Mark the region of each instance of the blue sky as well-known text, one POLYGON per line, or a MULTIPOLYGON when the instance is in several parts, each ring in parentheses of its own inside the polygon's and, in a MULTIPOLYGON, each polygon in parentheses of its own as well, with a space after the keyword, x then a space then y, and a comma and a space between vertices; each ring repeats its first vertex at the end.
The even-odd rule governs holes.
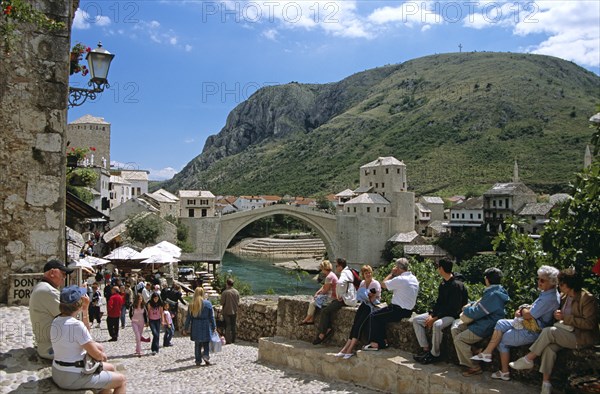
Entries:
MULTIPOLYGON (((324 83, 338 81, 354 73, 379 66, 401 62, 436 53, 458 52, 460 43, 463 51, 499 51, 547 54, 570 60, 596 73, 600 74, 600 2, 583 0, 526 2, 522 1, 316 1, 187 1, 81 1, 73 26, 72 40, 93 47, 101 40, 105 49, 116 55, 109 74, 110 88, 97 100, 69 110, 69 122, 87 114, 103 118, 112 124, 111 158, 123 167, 149 170, 151 179, 168 179, 201 152, 207 137, 220 131, 230 111, 261 87, 297 81, 303 83, 324 83)), ((80 86, 85 82, 78 74, 71 78, 71 86, 80 86)))

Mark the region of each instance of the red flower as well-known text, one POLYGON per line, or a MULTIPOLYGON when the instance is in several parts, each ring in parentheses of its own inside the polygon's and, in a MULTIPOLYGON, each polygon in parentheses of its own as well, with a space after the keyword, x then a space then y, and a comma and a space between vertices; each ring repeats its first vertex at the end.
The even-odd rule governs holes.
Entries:
POLYGON ((87 46, 86 51, 88 54, 91 50, 91 48, 89 47, 88 48, 87 46))
POLYGON ((91 152, 92 151, 96 151, 96 148, 94 147, 90 147, 91 152))
POLYGON ((4 9, 3 13, 6 15, 10 15, 12 8, 12 7, 13 6, 9 5, 4 9))

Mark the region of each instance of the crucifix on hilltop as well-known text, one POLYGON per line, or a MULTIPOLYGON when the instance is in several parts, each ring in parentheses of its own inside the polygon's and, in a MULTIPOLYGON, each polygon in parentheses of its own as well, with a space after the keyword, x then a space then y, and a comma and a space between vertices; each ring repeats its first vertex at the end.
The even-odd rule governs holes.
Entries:
POLYGON ((462 47, 463 49, 462 43, 459 43, 459 47, 458 45, 459 49, 459 52, 462 53, 462 47))

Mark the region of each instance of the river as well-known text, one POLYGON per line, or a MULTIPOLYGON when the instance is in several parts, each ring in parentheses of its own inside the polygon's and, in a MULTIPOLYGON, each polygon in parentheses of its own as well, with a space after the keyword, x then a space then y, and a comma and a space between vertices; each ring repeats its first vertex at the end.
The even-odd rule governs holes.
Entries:
POLYGON ((221 269, 223 273, 230 272, 238 279, 250 285, 254 294, 266 294, 289 295, 301 294, 310 295, 314 294, 319 287, 318 283, 312 279, 316 274, 306 274, 298 276, 295 271, 274 266, 273 264, 276 260, 265 258, 259 258, 240 256, 226 252, 221 262, 221 269))

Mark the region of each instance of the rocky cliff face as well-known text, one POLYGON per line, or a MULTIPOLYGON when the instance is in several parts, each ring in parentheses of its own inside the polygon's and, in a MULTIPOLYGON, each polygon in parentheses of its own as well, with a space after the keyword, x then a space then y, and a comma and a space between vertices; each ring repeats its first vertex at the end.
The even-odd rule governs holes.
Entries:
POLYGON ((166 187, 174 183, 186 183, 185 179, 200 171, 206 170, 214 163, 222 159, 242 152, 251 146, 271 140, 284 138, 295 133, 309 133, 366 98, 376 85, 396 70, 399 66, 388 66, 358 73, 337 83, 323 84, 302 84, 293 82, 285 85, 266 87, 256 92, 246 101, 240 104, 228 115, 225 126, 218 134, 208 137, 202 153, 194 159, 171 181, 166 183, 166 187))

